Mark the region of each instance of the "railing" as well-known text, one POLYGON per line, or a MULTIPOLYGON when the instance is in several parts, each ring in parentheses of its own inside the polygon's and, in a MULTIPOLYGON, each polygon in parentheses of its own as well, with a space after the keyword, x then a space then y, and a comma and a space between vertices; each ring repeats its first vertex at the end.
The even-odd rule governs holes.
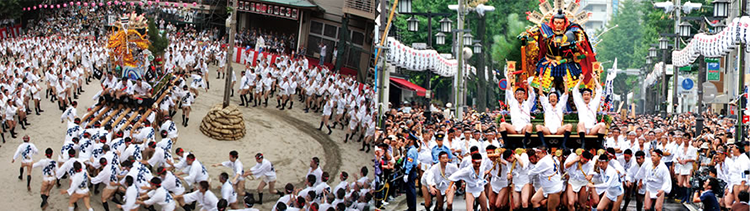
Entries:
POLYGON ((376 11, 376 3, 375 5, 376 0, 344 0, 344 6, 342 9, 344 13, 348 13, 366 18, 374 20, 376 15, 375 13, 376 11))

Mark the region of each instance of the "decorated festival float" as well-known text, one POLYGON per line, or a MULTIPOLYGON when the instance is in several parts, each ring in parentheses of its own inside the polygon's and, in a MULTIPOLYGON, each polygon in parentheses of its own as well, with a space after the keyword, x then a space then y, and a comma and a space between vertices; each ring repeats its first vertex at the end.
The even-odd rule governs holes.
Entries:
MULTIPOLYGON (((155 108, 167 95, 170 85, 177 79, 171 74, 166 74, 163 70, 161 59, 154 56, 149 48, 154 49, 153 43, 149 39, 149 33, 148 20, 142 15, 131 13, 120 18, 120 21, 113 24, 106 45, 109 56, 105 71, 121 79, 126 78, 133 80, 141 79, 151 85, 154 104, 150 107, 135 107, 124 104, 100 101, 89 107, 88 111, 81 119, 81 127, 86 128, 96 125, 110 125, 115 132, 122 131, 126 134, 134 133, 143 125, 148 116, 159 113, 155 108)), ((101 78, 105 73, 98 72, 96 77, 101 78)), ((156 115, 158 120, 161 115, 156 115)))
MULTIPOLYGON (((570 90, 579 83, 579 89, 589 89, 596 92, 596 86, 594 78, 599 78, 603 68, 596 58, 586 33, 581 25, 588 21, 589 13, 585 11, 579 11, 580 6, 578 1, 571 1, 566 5, 564 0, 556 0, 552 3, 543 0, 539 5, 539 11, 530 12, 526 18, 535 25, 529 27, 517 37, 521 40, 522 61, 507 61, 506 76, 509 76, 507 87, 513 93, 519 88, 536 93, 540 90, 546 95, 551 92, 557 92, 559 97, 566 89, 570 90), (528 78, 533 78, 528 83, 524 83, 528 78)), ((575 107, 571 91, 568 102, 559 102, 566 106, 564 115, 561 119, 562 125, 569 124, 573 126, 572 133, 567 142, 567 148, 573 149, 580 148, 582 143, 577 133, 578 111, 575 107)), ((544 115, 553 115, 543 111, 541 103, 537 99, 530 115, 532 125, 544 125, 544 115)), ((599 108, 594 108, 597 113, 597 121, 605 123, 608 129, 612 117, 608 115, 609 105, 608 100, 602 99, 599 108)), ((562 144, 563 135, 545 135, 544 141, 550 146, 562 144)), ((541 140, 533 134, 526 146, 528 148, 542 145, 541 140)), ((520 143, 524 140, 524 134, 507 135, 511 142, 520 143)), ((498 117, 497 122, 510 122, 511 117, 506 113, 498 117)), ((596 135, 586 135, 586 143, 596 143, 598 138, 596 135)), ((603 96, 607 95, 608 86, 602 88, 603 96)))
POLYGON ((150 62, 154 61, 154 56, 149 49, 151 43, 148 39, 147 19, 142 15, 136 15, 135 12, 125 15, 117 22, 112 26, 112 34, 108 37, 107 47, 109 53, 108 69, 113 70, 116 75, 134 80, 141 78, 146 78, 146 75, 153 78, 153 75, 146 70, 150 67, 150 62))

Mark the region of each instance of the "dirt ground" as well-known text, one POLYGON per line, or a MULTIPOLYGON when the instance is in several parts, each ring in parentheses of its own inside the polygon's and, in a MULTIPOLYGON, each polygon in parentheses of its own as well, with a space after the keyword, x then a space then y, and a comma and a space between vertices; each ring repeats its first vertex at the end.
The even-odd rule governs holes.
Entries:
MULTIPOLYGON (((216 67, 212 66, 209 74, 210 88, 208 92, 201 92, 192 107, 191 117, 187 128, 181 126, 181 111, 176 114, 174 120, 178 124, 179 140, 173 148, 180 147, 193 152, 199 161, 207 166, 212 182, 212 190, 219 198, 218 175, 222 172, 231 170, 224 167, 213 167, 209 165, 228 160, 228 151, 237 150, 246 170, 255 165, 254 155, 260 151, 272 162, 277 170, 278 181, 275 189, 282 189, 287 182, 300 187, 309 167, 310 159, 316 156, 320 158, 323 169, 332 175, 329 183, 332 187, 339 183, 338 177, 339 171, 347 171, 350 175, 349 181, 356 179, 360 168, 366 165, 372 173, 372 155, 358 151, 362 144, 355 142, 343 143, 344 131, 336 128, 331 136, 317 130, 320 120, 320 113, 304 113, 302 103, 296 101, 293 109, 281 111, 275 108, 276 104, 275 100, 269 100, 269 108, 241 108, 246 125, 247 135, 238 141, 219 141, 211 139, 201 133, 198 127, 211 106, 220 103, 223 98, 224 79, 216 79, 216 67)), ((18 139, 12 139, 9 133, 4 134, 8 143, 0 144, 0 161, 5 161, 0 166, 0 177, 7 182, 0 191, 0 204, 4 205, 3 210, 41 210, 39 206, 41 202, 39 191, 42 176, 40 169, 33 169, 31 191, 26 191, 26 181, 17 180, 20 162, 11 163, 12 157, 23 136, 28 134, 41 153, 34 156, 35 161, 44 157, 43 152, 48 147, 54 149, 56 158, 64 139, 66 125, 60 122, 61 111, 57 110, 57 105, 43 98, 41 107, 46 111, 38 116, 32 113, 28 118, 30 125, 26 130, 17 127, 18 139)), ((79 98, 78 117, 84 117, 87 108, 93 104, 92 96, 100 90, 98 81, 84 87, 84 92, 79 98)), ((67 210, 68 196, 58 192, 68 187, 68 179, 62 181, 62 188, 53 188, 49 201, 50 205, 47 210, 67 210)), ((269 210, 278 198, 266 192, 263 204, 254 206, 261 210, 269 210)), ((103 210, 99 195, 92 195, 91 199, 93 210, 103 210)), ((254 193, 260 179, 246 181, 246 189, 254 193)), ((239 78, 242 66, 234 63, 235 72, 239 78)), ((239 95, 234 95, 231 103, 239 104, 239 95)), ((109 203, 112 210, 117 210, 113 203, 109 203)), ((78 210, 84 210, 82 202, 78 210)))

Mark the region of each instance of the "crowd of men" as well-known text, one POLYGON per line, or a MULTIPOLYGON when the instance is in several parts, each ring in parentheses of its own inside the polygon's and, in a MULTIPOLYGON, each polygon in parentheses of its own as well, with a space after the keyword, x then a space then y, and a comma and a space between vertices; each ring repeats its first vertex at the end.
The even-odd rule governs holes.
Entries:
MULTIPOLYGON (((602 90, 580 89, 576 86, 561 93, 553 92, 547 94, 525 87, 507 91, 508 111, 480 113, 470 110, 462 121, 454 119, 450 111, 441 112, 433 106, 425 107, 407 105, 386 113, 385 132, 376 131, 376 178, 383 178, 390 188, 400 188, 406 193, 409 210, 417 210, 416 192, 421 190, 424 210, 480 209, 485 210, 559 210, 626 210, 631 200, 635 198, 637 210, 662 210, 665 202, 699 203, 704 210, 748 210, 747 175, 750 171, 750 142, 735 140, 735 120, 709 112, 701 114, 705 124, 700 131, 696 131, 696 113, 673 115, 666 119, 649 115, 622 117, 614 113, 607 129, 597 116, 602 90), (570 137, 573 126, 562 124, 563 112, 568 102, 578 108, 577 133, 582 141, 577 143, 570 137), (531 120, 532 109, 536 103, 544 116, 544 123, 533 127, 531 120), (462 196, 467 207, 453 208, 454 198, 462 196), (541 144, 532 146, 534 127, 541 144), (561 142, 544 141, 545 136, 552 136, 561 142), (521 134, 523 139, 513 139, 510 134, 521 134)), ((376 204, 389 201, 391 195, 399 195, 398 191, 376 192, 376 204)))
POLYGON ((296 40, 297 38, 295 34, 280 33, 259 28, 252 28, 248 29, 241 29, 236 35, 236 43, 240 46, 247 47, 258 51, 262 49, 267 52, 271 52, 281 54, 291 54, 297 45, 296 40))
MULTIPOLYGON (((94 39, 91 32, 67 27, 60 31, 52 30, 56 24, 85 25, 84 21, 65 22, 60 13, 54 18, 41 20, 36 29, 46 32, 0 41, 2 60, 0 67, 0 109, 3 113, 2 139, 7 131, 16 139, 15 126, 28 126, 27 114, 45 112, 39 107, 42 93, 62 111, 61 121, 68 125, 60 151, 46 148, 42 159, 32 159, 39 151, 28 136, 24 137, 12 161, 20 160, 19 180, 25 179, 30 190, 31 168, 42 168, 41 207, 46 209, 52 188, 70 184, 62 193, 70 196, 68 207, 72 211, 80 200, 91 211, 90 198, 98 193, 106 211, 114 207, 126 210, 149 209, 173 210, 178 206, 185 210, 205 210, 250 209, 254 204, 263 202, 264 192, 280 195, 274 210, 370 210, 381 208, 398 195, 405 193, 409 210, 417 210, 417 192, 421 193, 424 210, 452 210, 455 198, 463 197, 467 206, 455 209, 508 210, 558 209, 573 210, 623 210, 634 198, 638 209, 662 210, 665 201, 701 202, 704 210, 747 210, 750 144, 742 139, 735 141, 734 120, 710 112, 702 113, 705 125, 697 132, 695 114, 687 113, 664 118, 649 115, 624 117, 614 114, 611 122, 604 123, 598 116, 602 91, 600 86, 582 90, 575 86, 560 92, 544 93, 529 87, 507 90, 508 111, 467 111, 460 120, 448 109, 441 111, 434 105, 406 104, 384 112, 383 127, 376 127, 377 115, 373 89, 351 77, 308 62, 307 58, 287 55, 285 51, 273 60, 245 61, 237 83, 237 75, 226 71, 226 47, 213 31, 198 32, 187 29, 168 30, 170 43, 162 61, 162 73, 174 73, 161 101, 157 101, 152 80, 120 78, 106 68, 108 53, 103 46, 106 39, 94 39), (242 107, 267 107, 275 98, 278 110, 293 109, 296 100, 299 110, 321 114, 319 129, 331 134, 336 128, 346 132, 342 143, 357 142, 366 154, 374 147, 373 178, 366 166, 351 175, 344 171, 338 174, 339 184, 332 188, 330 174, 321 170, 320 158, 313 158, 302 188, 289 183, 280 190, 276 189, 276 174, 272 163, 261 153, 253 155, 257 164, 246 172, 237 151, 228 151, 228 161, 212 165, 226 167, 229 172, 218 175, 220 195, 212 191, 206 164, 200 162, 193 153, 176 146, 179 134, 173 117, 182 110, 182 126, 188 126, 191 105, 199 94, 209 89, 209 68, 217 67, 216 77, 232 77, 242 107), (76 100, 85 83, 102 83, 95 97, 96 106, 131 108, 141 124, 115 120, 91 122, 78 116, 76 100), (578 125, 563 124, 568 103, 578 108, 578 125), (245 191, 245 178, 262 179, 256 193, 245 191), (544 124, 532 125, 533 105, 544 113, 544 124), (545 137, 563 136, 560 143, 545 142, 545 137), (94 76, 103 71, 100 81, 94 76), (515 141, 513 134, 523 136, 515 141), (155 112, 145 113, 152 106, 155 112)), ((112 108, 105 116, 120 112, 112 108)))
MULTIPOLYGON (((206 165, 197 160, 195 155, 177 146, 178 128, 172 118, 181 109, 183 117, 182 125, 186 127, 189 120, 190 107, 200 93, 208 90, 208 69, 218 66, 217 77, 226 77, 226 48, 208 30, 198 33, 187 28, 168 32, 170 44, 162 60, 151 61, 150 65, 159 65, 163 68, 159 75, 174 74, 164 90, 153 90, 158 78, 134 80, 120 77, 107 67, 110 52, 104 49, 107 31, 97 40, 89 30, 60 31, 53 30, 1 41, 3 65, 0 65, 2 94, 0 98, 4 121, 3 134, 7 129, 15 139, 15 125, 27 126, 26 116, 33 106, 38 115, 42 89, 38 83, 45 84, 45 98, 58 104, 62 114, 60 121, 68 125, 59 151, 55 146, 46 148, 42 159, 33 159, 39 150, 26 135, 13 158, 20 160, 19 180, 26 180, 30 192, 31 170, 38 167, 42 168, 41 209, 47 209, 52 188, 67 186, 61 193, 69 195, 68 210, 75 210, 81 200, 88 210, 94 210, 90 202, 92 195, 101 200, 105 211, 116 207, 124 210, 155 209, 154 204, 162 210, 173 210, 177 207, 187 210, 253 210, 252 206, 263 202, 265 185, 270 193, 281 196, 274 206, 275 210, 366 210, 372 200, 371 184, 366 167, 350 177, 345 171, 339 174, 340 183, 332 190, 329 185, 329 173, 321 171, 319 158, 313 158, 303 188, 287 183, 282 191, 275 188, 276 174, 272 163, 260 153, 254 155, 256 165, 246 170, 239 159, 240 154, 236 151, 229 152, 229 160, 212 166, 226 166, 229 173, 218 174, 220 194, 213 193, 206 165), (102 88, 94 95, 95 104, 86 112, 91 116, 124 116, 128 118, 94 119, 79 116, 77 99, 85 83, 100 83, 102 88), (261 180, 257 193, 245 193, 245 178, 257 178, 261 180), (120 115, 127 108, 133 111, 120 115)), ((285 63, 284 72, 271 68, 270 62, 263 60, 258 70, 257 82, 262 86, 252 89, 256 105, 262 98, 266 107, 268 97, 293 104, 294 93, 310 90, 304 100, 315 109, 323 109, 322 92, 334 89, 334 81, 353 83, 351 78, 335 77, 326 70, 301 71, 306 62, 283 56, 277 64, 285 63), (299 78, 331 87, 319 90, 302 84, 297 88, 290 88, 289 81, 295 81, 299 78)), ((64 24, 66 13, 49 14, 56 17, 38 22, 37 29, 53 29, 55 24, 64 24)), ((69 26, 83 26, 83 22, 70 21, 69 26)))

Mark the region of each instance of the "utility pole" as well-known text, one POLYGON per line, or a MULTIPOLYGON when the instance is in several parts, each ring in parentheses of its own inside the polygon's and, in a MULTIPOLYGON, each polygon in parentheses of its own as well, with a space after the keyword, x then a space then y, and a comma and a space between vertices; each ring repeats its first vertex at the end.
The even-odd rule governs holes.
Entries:
POLYGON ((702 55, 698 58, 699 60, 699 70, 697 87, 698 99, 698 105, 697 112, 695 112, 699 115, 696 117, 696 132, 699 133, 702 131, 704 119, 702 115, 703 109, 703 84, 705 80, 706 69, 705 65, 705 59, 702 55))
MULTIPOLYGON (((745 50, 746 50, 745 45, 740 44, 738 48, 738 59, 740 59, 739 66, 739 71, 738 95, 740 96, 739 100, 737 104, 738 112, 738 119, 736 132, 737 134, 737 138, 736 140, 740 142, 744 141, 743 130, 743 122, 744 112, 742 100, 742 94, 744 94, 745 60, 746 55, 745 50)), ((740 17, 746 15, 747 0, 740 0, 740 17)))
MULTIPOLYGON (((672 102, 670 106, 673 108, 672 113, 675 114, 677 113, 678 95, 677 90, 678 92, 678 82, 679 68, 673 65, 673 85, 672 102)), ((680 35, 679 37, 680 30, 679 26, 681 22, 681 10, 676 8, 675 13, 674 32, 675 36, 674 45, 674 50, 680 49, 679 45, 680 43, 680 35)), ((675 5, 682 5, 680 0, 675 0, 675 5)))
MULTIPOLYGON (((232 58, 236 58, 233 56, 234 50, 235 35, 236 27, 237 5, 237 0, 228 0, 232 5, 232 9, 231 16, 229 22, 229 32, 227 33, 229 36, 229 41, 227 51, 227 69, 225 74, 233 72, 232 63, 232 58)), ((230 100, 230 92, 232 88, 231 85, 231 76, 225 76, 226 80, 225 81, 225 87, 223 101, 223 107, 225 108, 229 106, 230 100)))
POLYGON ((459 121, 463 119, 462 104, 464 100, 463 91, 463 70, 464 66, 463 55, 463 51, 464 19, 464 9, 465 5, 463 0, 458 0, 457 20, 458 22, 458 33, 456 37, 456 42, 453 44, 458 44, 456 51, 458 62, 458 68, 456 76, 456 84, 454 84, 455 90, 455 95, 454 104, 456 117, 459 121))
POLYGON ((667 49, 662 49, 662 74, 664 78, 662 81, 662 97, 659 99, 664 100, 658 104, 660 104, 661 114, 662 118, 666 119, 667 117, 667 106, 669 105, 665 105, 663 104, 668 104, 668 100, 667 102, 668 96, 668 82, 666 69, 667 53, 667 49))

